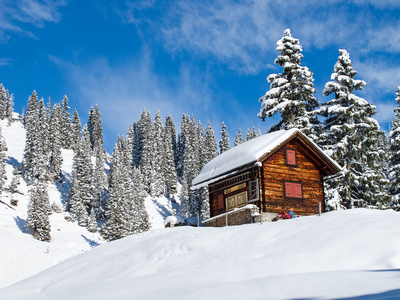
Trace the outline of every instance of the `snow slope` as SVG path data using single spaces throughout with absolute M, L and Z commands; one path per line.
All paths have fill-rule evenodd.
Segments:
M 64 217 L 65 213 L 53 213 L 50 218 L 52 242 L 48 243 L 37 241 L 25 230 L 25 222 L 29 198 L 28 187 L 22 179 L 18 189 L 19 193 L 12 195 L 6 190 L 0 196 L 3 202 L 9 205 L 11 198 L 18 200 L 18 205 L 11 208 L 0 202 L 0 288 L 12 284 L 50 267 L 70 257 L 87 251 L 105 242 L 98 233 L 92 233 L 74 223 L 65 221 Z M 7 145 L 7 163 L 6 168 L 7 180 L 5 188 L 9 186 L 13 177 L 12 172 L 15 166 L 19 166 L 22 162 L 25 143 L 25 130 L 21 122 L 17 121 L 8 126 L 4 119 L 0 124 L 3 136 Z M 70 186 L 73 154 L 73 150 L 63 150 L 63 182 L 50 182 L 48 188 L 50 203 L 54 203 L 61 208 L 66 203 Z M 155 199 L 146 199 L 146 206 L 153 228 L 163 227 L 163 221 L 165 217 L 172 214 L 172 205 L 170 200 L 165 198 Z
M 14 285 L 0 289 L 0 299 L 285 299 L 362 297 L 360 299 L 395 299 L 400 298 L 400 213 L 389 210 L 385 211 L 356 209 L 345 211 L 336 211 L 317 216 L 312 216 L 269 223 L 219 228 L 196 228 L 184 227 L 153 230 L 103 245 L 83 254 L 65 261 L 47 270 Z

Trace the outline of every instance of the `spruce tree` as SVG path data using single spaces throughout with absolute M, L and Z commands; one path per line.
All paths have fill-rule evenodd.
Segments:
M 9 100 L 9 96 L 8 92 L 4 87 L 2 83 L 0 83 L 0 118 L 1 120 L 5 118 L 6 118 L 7 108 L 7 107 Z
M 93 201 L 91 206 L 94 211 L 95 216 L 97 220 L 104 220 L 105 216 L 104 212 L 106 208 L 107 190 L 107 176 L 105 172 L 104 165 L 105 164 L 104 151 L 97 146 L 95 149 L 95 165 L 93 179 Z
M 150 229 L 150 223 L 148 214 L 145 208 L 144 202 L 147 195 L 146 189 L 143 176 L 139 170 L 136 167 L 133 172 L 133 188 L 132 192 L 133 200 L 132 206 L 133 226 L 132 233 L 139 233 L 144 232 Z
M 103 138 L 101 116 L 98 106 L 96 105 L 94 110 L 92 106 L 89 113 L 88 126 L 88 128 L 90 137 L 91 147 L 93 151 L 96 147 L 103 149 L 103 143 L 104 145 Z
M 5 183 L 6 177 L 6 161 L 7 157 L 6 152 L 7 149 L 5 141 L 2 135 L 1 126 L 0 128 L 0 194 L 3 189 Z
M 371 205 L 380 205 L 388 201 L 384 191 L 388 182 L 379 166 L 379 162 L 383 160 L 384 152 L 379 149 L 379 142 L 383 134 L 379 129 L 379 123 L 372 117 L 376 112 L 375 106 L 353 93 L 366 85 L 365 81 L 353 79 L 357 73 L 352 66 L 349 54 L 346 50 L 339 50 L 340 55 L 332 73 L 331 80 L 326 84 L 323 92 L 325 96 L 334 95 L 334 99 L 328 101 L 321 106 L 320 114 L 325 117 L 323 132 L 317 141 L 327 153 L 343 167 L 343 176 L 335 177 L 327 181 L 327 196 L 332 195 L 334 190 L 338 192 L 345 207 L 351 207 Z
M 109 241 L 123 238 L 133 233 L 134 229 L 132 201 L 133 199 L 133 187 L 131 175 L 131 166 L 129 165 L 130 157 L 129 159 L 130 152 L 123 137 L 118 136 L 118 138 L 112 156 L 112 163 L 110 171 L 109 188 L 109 199 L 108 197 L 106 216 L 107 218 L 101 230 L 102 236 Z
M 51 177 L 58 180 L 61 176 L 61 169 L 63 161 L 61 150 L 61 141 L 62 111 L 60 105 L 54 104 L 50 120 L 49 143 L 50 149 L 50 153 L 49 166 L 50 164 L 49 172 Z
M 227 126 L 222 121 L 221 139 L 219 143 L 220 151 L 220 153 L 222 153 L 230 149 L 230 145 L 228 132 L 226 130 Z
M 150 186 L 150 194 L 154 197 L 158 197 L 166 193 L 166 181 L 165 174 L 167 166 L 166 158 L 165 139 L 165 129 L 161 117 L 159 110 L 156 114 L 154 122 L 154 132 L 152 136 L 152 145 L 149 146 L 152 148 L 152 159 L 150 162 L 151 169 Z
M 214 130 L 212 129 L 210 121 L 208 121 L 208 123 L 207 127 L 205 131 L 205 148 L 203 164 L 204 165 L 210 161 L 215 157 L 218 155 L 217 148 L 217 144 L 214 132 Z
M 82 130 L 82 136 L 78 147 L 74 151 L 72 174 L 72 180 L 70 194 L 69 210 L 73 220 L 78 220 L 78 224 L 81 226 L 88 226 L 88 218 L 90 210 L 90 206 L 93 200 L 92 187 L 92 169 L 90 145 L 89 133 L 88 132 L 86 124 Z
M 165 124 L 166 134 L 171 136 L 172 148 L 172 149 L 174 156 L 175 168 L 177 167 L 178 159 L 177 154 L 178 156 L 177 149 L 177 141 L 176 128 L 174 120 L 169 114 L 166 118 Z
M 236 146 L 243 143 L 243 139 L 241 129 L 239 129 L 239 132 L 235 134 L 234 146 Z
M 67 96 L 65 95 L 62 102 L 62 148 L 69 149 L 71 148 L 71 132 L 72 134 L 71 126 L 70 115 L 68 110 L 70 108 L 68 104 L 69 100 Z
M 392 127 L 389 136 L 390 145 L 389 168 L 390 192 L 392 196 L 392 207 L 399 210 L 400 204 L 399 200 L 400 196 L 400 86 L 398 86 L 395 96 L 395 100 L 398 106 L 394 110 L 395 114 L 392 123 Z
M 33 237 L 41 241 L 51 242 L 51 237 L 50 233 L 51 229 L 50 223 L 48 215 L 50 211 L 49 198 L 48 199 L 47 189 L 46 185 L 43 179 L 37 179 L 30 189 L 30 200 L 28 205 L 28 209 L 26 223 L 26 228 L 32 231 Z
M 298 128 L 311 130 L 313 126 L 312 122 L 317 122 L 317 118 L 314 115 L 310 121 L 310 116 L 315 108 L 319 106 L 317 99 L 312 95 L 316 92 L 313 82 L 313 73 L 306 67 L 301 65 L 301 60 L 304 56 L 301 54 L 302 48 L 298 39 L 292 38 L 290 29 L 286 29 L 282 38 L 277 43 L 277 49 L 281 54 L 276 58 L 274 63 L 283 68 L 283 73 L 269 75 L 267 80 L 270 84 L 270 89 L 264 96 L 259 99 L 261 103 L 261 108 L 258 115 L 264 122 L 265 118 L 274 116 L 279 113 L 281 121 L 271 127 L 270 131 L 274 131 L 282 129 Z
M 71 127 L 71 148 L 74 149 L 76 148 L 73 148 L 79 145 L 79 144 L 81 129 L 81 124 L 79 116 L 77 111 L 75 108 L 74 112 Z

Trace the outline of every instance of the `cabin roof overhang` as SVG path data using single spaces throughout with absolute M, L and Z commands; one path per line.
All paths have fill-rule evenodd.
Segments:
M 267 159 L 292 140 L 297 139 L 305 149 L 307 154 L 317 165 L 323 176 L 333 175 L 341 171 L 341 167 L 332 159 L 326 154 L 312 141 L 298 129 L 292 129 L 288 130 L 283 130 L 264 135 L 234 147 L 218 156 L 205 165 L 198 176 L 192 182 L 192 189 L 203 187 L 227 177 L 257 166 Z

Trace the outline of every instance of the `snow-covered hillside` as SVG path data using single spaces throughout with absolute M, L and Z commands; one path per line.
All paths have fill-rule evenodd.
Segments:
M 196 228 L 184 227 L 153 230 L 100 246 L 79 256 L 67 260 L 43 272 L 9 287 L 0 290 L 0 299 L 284 299 L 335 298 L 350 297 L 395 299 L 400 297 L 400 213 L 389 210 L 385 211 L 356 209 L 345 211 L 334 211 L 326 214 L 276 222 L 219 228 Z
M 92 234 L 85 228 L 79 226 L 75 223 L 67 222 L 64 218 L 65 213 L 53 213 L 50 218 L 52 242 L 48 243 L 38 241 L 25 231 L 25 221 L 29 199 L 28 188 L 22 178 L 18 189 L 18 193 L 12 194 L 6 190 L 1 195 L 1 200 L 7 204 L 0 203 L 0 288 L 7 286 L 37 273 L 70 257 L 89 250 L 105 242 L 98 233 Z M 4 188 L 8 188 L 13 177 L 13 168 L 21 164 L 25 145 L 25 130 L 21 122 L 17 121 L 8 126 L 7 121 L 3 120 L 0 124 L 3 136 L 7 145 L 7 163 L 6 168 L 7 180 Z M 67 200 L 70 186 L 73 152 L 72 150 L 63 150 L 63 164 L 62 168 L 64 177 L 63 182 L 49 183 L 48 188 L 50 204 L 54 203 L 61 208 Z M 171 201 L 165 198 L 153 199 L 149 197 L 146 201 L 146 206 L 153 228 L 163 227 L 163 221 L 165 217 L 172 214 L 173 207 Z M 18 205 L 9 207 L 11 198 L 18 200 Z

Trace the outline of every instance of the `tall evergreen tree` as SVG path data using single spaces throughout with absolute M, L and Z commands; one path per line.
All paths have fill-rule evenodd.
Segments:
M 398 210 L 400 206 L 400 146 L 400 86 L 398 86 L 395 96 L 395 100 L 398 106 L 394 110 L 395 115 L 392 122 L 392 126 L 391 130 L 389 134 L 390 145 L 389 168 L 390 189 L 390 193 L 393 197 L 392 198 L 392 206 Z
M 49 172 L 51 177 L 56 179 L 60 178 L 61 174 L 61 169 L 63 161 L 61 150 L 61 141 L 62 111 L 60 105 L 54 104 L 50 120 L 49 140 L 50 156 L 49 163 L 50 167 L 49 168 Z
M 40 113 L 38 97 L 34 90 L 28 101 L 28 107 L 25 120 L 26 136 L 23 163 L 23 174 L 28 183 L 32 183 L 35 178 L 39 178 L 45 175 L 47 162 L 48 157 L 45 157 L 44 148 L 45 141 L 43 141 L 43 132 L 40 131 L 46 129 L 43 124 L 44 120 L 40 120 Z
M 139 170 L 136 167 L 133 172 L 133 189 L 132 193 L 133 199 L 132 207 L 133 225 L 132 233 L 139 233 L 144 232 L 150 229 L 150 225 L 149 218 L 147 211 L 146 211 L 144 202 L 147 195 L 146 189 L 143 176 Z
M 127 236 L 133 233 L 134 229 L 132 202 L 133 198 L 133 187 L 131 174 L 130 157 L 130 152 L 123 137 L 119 136 L 115 145 L 112 157 L 112 163 L 109 178 L 109 199 L 108 197 L 106 216 L 107 218 L 101 230 L 103 237 L 110 241 L 119 239 Z
M 107 190 L 107 176 L 105 172 L 104 166 L 105 160 L 104 155 L 104 151 L 99 147 L 95 147 L 95 165 L 93 177 L 93 201 L 91 205 L 97 220 L 105 220 L 105 215 L 104 213 L 106 208 Z
M 222 122 L 221 139 L 219 143 L 220 151 L 220 153 L 222 153 L 230 149 L 230 145 L 228 132 L 226 131 L 227 127 L 224 123 L 225 122 Z
M 77 111 L 75 108 L 74 112 L 71 127 L 71 148 L 74 149 L 79 145 L 80 135 L 82 129 L 80 119 Z
M 1 126 L 0 128 L 0 194 L 3 189 L 4 183 L 5 185 L 6 169 L 6 160 L 7 158 L 6 153 L 6 149 L 7 149 L 5 141 L 2 135 Z
M 177 150 L 177 141 L 176 128 L 174 120 L 170 115 L 168 115 L 165 122 L 166 134 L 171 135 L 172 149 L 174 155 L 175 167 L 176 168 L 178 163 Z
M 304 56 L 301 54 L 302 48 L 298 39 L 292 38 L 290 29 L 286 29 L 282 38 L 277 43 L 277 49 L 281 54 L 276 58 L 274 63 L 283 68 L 283 73 L 269 75 L 267 80 L 270 84 L 270 89 L 264 96 L 259 99 L 261 103 L 261 108 L 258 116 L 264 121 L 266 117 L 271 117 L 279 113 L 281 118 L 279 123 L 271 127 L 270 131 L 274 131 L 282 129 L 298 128 L 311 130 L 313 126 L 312 122 L 317 122 L 317 118 L 313 115 L 310 121 L 310 115 L 319 104 L 317 100 L 313 95 L 316 91 L 313 82 L 313 73 L 306 67 L 301 65 L 301 60 Z
M 103 136 L 101 119 L 101 115 L 98 107 L 96 104 L 95 108 L 91 107 L 89 114 L 88 124 L 88 128 L 90 137 L 91 147 L 93 150 L 97 147 L 99 147 L 103 150 Z
M 327 181 L 327 195 L 333 195 L 332 191 L 337 190 L 345 207 L 350 207 L 372 205 L 379 205 L 387 201 L 387 195 L 385 195 L 385 187 L 387 183 L 383 170 L 379 169 L 378 165 L 384 154 L 379 148 L 379 141 L 383 134 L 379 129 L 379 123 L 372 117 L 376 112 L 375 106 L 354 94 L 355 91 L 360 90 L 366 85 L 365 81 L 353 79 L 357 73 L 352 66 L 349 54 L 346 50 L 339 50 L 340 54 L 329 82 L 325 84 L 324 95 L 334 95 L 334 99 L 328 101 L 321 107 L 320 114 L 326 118 L 323 131 L 318 141 L 325 151 L 343 167 L 343 176 L 334 178 Z
M 165 129 L 161 117 L 159 110 L 156 115 L 154 122 L 154 131 L 152 145 L 152 151 L 153 157 L 150 162 L 151 167 L 150 188 L 150 194 L 155 197 L 158 197 L 166 193 L 166 182 L 165 173 L 167 168 L 165 142 Z
M 208 123 L 207 127 L 205 131 L 205 152 L 204 156 L 203 165 L 207 163 L 212 160 L 212 159 L 218 155 L 216 138 L 215 137 L 214 130 L 212 129 L 210 121 L 208 121 Z
M 71 130 L 71 126 L 70 115 L 68 110 L 70 108 L 68 104 L 69 100 L 67 96 L 65 95 L 62 102 L 62 135 L 63 133 L 62 142 L 62 148 L 69 149 L 71 148 L 71 135 L 72 131 Z
M 41 241 L 45 241 L 50 242 L 51 240 L 51 233 L 50 235 L 51 228 L 49 219 L 48 215 L 50 211 L 49 199 L 45 182 L 41 179 L 35 181 L 30 190 L 30 200 L 28 205 L 28 209 L 26 223 L 26 228 L 32 231 L 33 237 Z
M 69 210 L 73 220 L 78 220 L 78 224 L 81 226 L 88 226 L 88 218 L 90 210 L 90 206 L 93 200 L 92 187 L 92 169 L 89 133 L 86 124 L 82 130 L 82 134 L 79 145 L 74 151 L 72 171 L 72 180 L 70 194 Z

